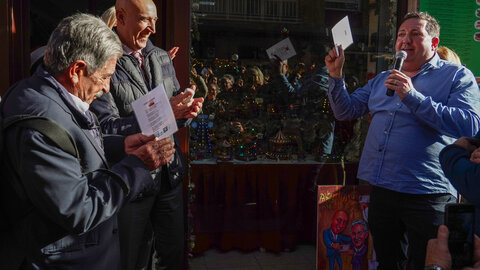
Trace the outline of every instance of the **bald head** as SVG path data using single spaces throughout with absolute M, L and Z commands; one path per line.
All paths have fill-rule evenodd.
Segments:
M 151 0 L 117 0 L 115 4 L 115 8 L 118 9 L 134 7 L 139 7 L 145 4 L 149 3 L 153 4 L 155 3 Z
M 155 24 L 158 18 L 155 3 L 151 0 L 117 0 L 115 5 L 117 21 L 117 32 L 123 44 L 133 50 L 141 50 L 146 46 L 149 36 L 155 33 Z

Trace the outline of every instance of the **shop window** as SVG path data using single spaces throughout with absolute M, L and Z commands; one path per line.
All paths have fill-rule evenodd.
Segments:
M 345 50 L 344 72 L 348 90 L 352 91 L 391 65 L 395 39 L 397 2 L 380 0 L 194 0 L 192 4 L 192 33 L 191 43 L 192 69 L 191 82 L 197 85 L 197 96 L 206 96 L 203 114 L 192 122 L 190 136 L 190 158 L 195 162 L 211 161 L 222 162 L 244 161 L 249 162 L 267 161 L 306 162 L 358 162 L 369 122 L 368 116 L 352 121 L 337 122 L 332 114 L 326 93 L 328 86 L 328 76 L 324 68 L 324 56 L 333 43 L 330 30 L 343 17 L 348 16 L 355 43 Z M 278 69 L 267 56 L 266 49 L 288 37 L 292 43 L 297 54 L 288 60 L 288 73 L 284 75 L 288 82 L 283 81 Z

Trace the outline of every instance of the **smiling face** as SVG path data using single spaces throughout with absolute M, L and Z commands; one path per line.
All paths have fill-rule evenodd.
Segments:
M 222 87 L 222 90 L 228 90 L 232 88 L 233 86 L 233 82 L 229 79 L 225 77 L 223 78 L 222 78 L 220 82 Z
M 364 226 L 363 224 L 356 224 L 352 226 L 351 231 L 351 235 L 350 235 L 353 245 L 358 249 L 363 246 L 368 236 L 368 231 L 365 231 Z
M 155 33 L 155 26 L 157 19 L 158 21 L 156 6 L 151 0 L 122 0 L 117 2 L 117 32 L 123 44 L 133 50 L 139 50 L 145 48 L 150 35 Z
M 331 229 L 334 234 L 338 234 L 342 232 L 345 228 L 348 222 L 348 215 L 343 211 L 340 211 L 336 212 L 332 219 L 331 228 Z
M 416 18 L 410 18 L 403 22 L 400 27 L 397 34 L 397 38 L 395 46 L 396 51 L 405 50 L 408 55 L 404 62 L 403 69 L 407 71 L 417 71 L 428 61 L 433 57 L 439 42 L 439 38 L 430 36 L 426 29 L 427 22 L 428 21 Z
M 91 104 L 95 98 L 99 97 L 103 92 L 107 93 L 110 88 L 110 79 L 114 72 L 117 60 L 116 58 L 111 58 L 103 69 L 98 70 L 90 75 L 86 75 L 86 68 L 78 73 L 78 81 L 75 85 L 75 95 L 85 102 Z
M 208 85 L 207 100 L 211 101 L 215 100 L 218 92 L 218 88 L 217 84 L 212 83 Z

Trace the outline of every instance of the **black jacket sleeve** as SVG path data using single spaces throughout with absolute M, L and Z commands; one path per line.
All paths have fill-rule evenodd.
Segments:
M 124 117 L 120 117 L 116 106 L 112 96 L 110 93 L 104 93 L 101 97 L 94 100 L 90 106 L 90 110 L 96 114 L 100 124 L 103 133 L 107 134 L 111 134 L 122 135 L 126 136 L 134 134 L 140 132 L 139 126 L 134 116 Z

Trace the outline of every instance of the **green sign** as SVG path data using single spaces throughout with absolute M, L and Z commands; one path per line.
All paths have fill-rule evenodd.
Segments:
M 480 0 L 422 0 L 420 3 L 420 10 L 428 13 L 437 19 L 441 27 L 440 38 L 440 46 L 445 46 L 456 52 L 459 56 L 462 63 L 474 73 L 477 78 L 477 82 L 479 82 L 480 76 Z

